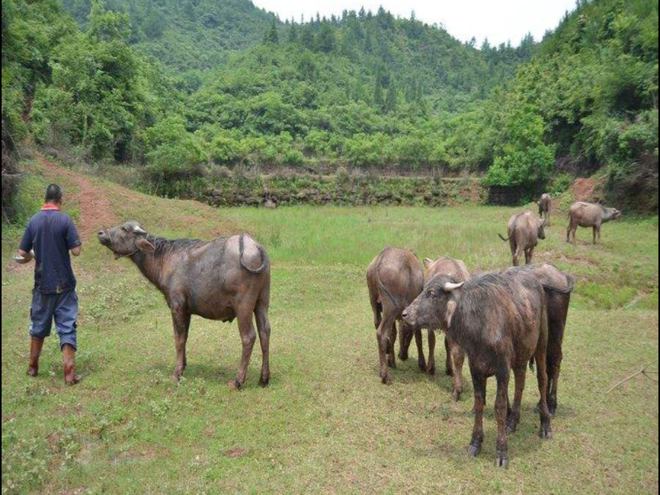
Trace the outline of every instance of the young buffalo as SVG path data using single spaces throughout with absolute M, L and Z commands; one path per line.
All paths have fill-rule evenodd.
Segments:
M 542 219 L 546 221 L 546 225 L 550 226 L 551 197 L 548 193 L 543 193 L 540 198 L 537 204 L 539 208 L 539 215 Z
M 550 415 L 546 401 L 547 387 L 546 364 L 547 323 L 544 288 L 532 274 L 522 271 L 517 273 L 489 273 L 474 277 L 465 282 L 457 282 L 450 277 L 442 275 L 434 277 L 427 282 L 421 294 L 404 310 L 402 317 L 409 325 L 445 328 L 448 336 L 456 341 L 467 354 L 473 382 L 475 401 L 475 422 L 468 453 L 474 457 L 479 453 L 483 439 L 483 414 L 487 377 L 495 375 L 497 382 L 497 391 L 495 405 L 498 432 L 496 445 L 498 466 L 506 467 L 508 463 L 507 444 L 507 432 L 515 431 L 520 415 L 520 408 L 527 364 L 533 356 L 537 364 L 537 378 L 540 395 L 539 407 L 541 422 L 540 436 L 548 439 L 551 435 Z M 509 369 L 514 370 L 515 388 L 513 407 L 509 410 L 508 401 Z
M 544 229 L 545 221 L 535 217 L 531 211 L 527 211 L 511 216 L 508 223 L 508 237 L 504 237 L 499 234 L 498 235 L 503 241 L 509 240 L 512 257 L 512 265 L 518 266 L 518 258 L 524 252 L 526 265 L 531 263 L 534 249 L 538 242 L 538 239 L 545 239 Z
M 367 282 L 371 306 L 374 314 L 374 324 L 377 330 L 377 339 L 380 363 L 380 378 L 384 384 L 390 383 L 391 379 L 388 372 L 388 365 L 395 368 L 394 346 L 396 335 L 395 322 L 401 318 L 401 313 L 405 307 L 413 301 L 423 288 L 424 280 L 422 268 L 418 259 L 410 250 L 387 247 L 372 260 L 367 270 Z M 407 351 L 410 340 L 414 332 L 418 352 L 418 364 L 421 370 L 426 370 L 426 365 L 423 353 L 420 328 L 401 322 L 400 327 L 400 347 L 399 358 L 407 360 Z
M 453 340 L 449 336 L 445 335 L 445 348 L 446 352 L 445 371 L 446 374 L 453 377 L 452 394 L 452 398 L 458 401 L 462 392 L 462 370 L 465 354 L 457 343 Z M 463 261 L 446 257 L 440 257 L 435 260 L 426 257 L 423 262 L 426 271 L 425 276 L 425 280 L 429 280 L 436 275 L 445 275 L 451 277 L 455 280 L 460 282 L 468 280 L 470 275 Z M 429 374 L 435 374 L 435 361 L 434 357 L 435 341 L 435 328 L 428 328 L 428 343 L 429 349 L 428 360 L 426 370 Z M 409 346 L 410 339 L 406 341 Z
M 575 237 L 577 226 L 586 227 L 592 227 L 593 231 L 593 244 L 595 244 L 597 238 L 600 239 L 600 230 L 602 223 L 619 218 L 621 216 L 621 212 L 615 208 L 604 207 L 598 204 L 579 201 L 572 204 L 569 210 L 569 224 L 567 228 L 566 242 L 570 242 L 571 234 L 574 245 L 576 241 Z
M 172 314 L 177 361 L 173 379 L 179 380 L 186 366 L 186 344 L 192 313 L 213 320 L 230 321 L 237 318 L 243 348 L 240 366 L 236 379 L 230 383 L 230 388 L 239 388 L 244 384 L 248 365 L 256 337 L 252 319 L 255 314 L 262 352 L 262 370 L 259 384 L 266 386 L 269 380 L 269 348 L 270 326 L 268 316 L 270 281 L 270 264 L 264 249 L 246 234 L 236 235 L 227 238 L 221 237 L 209 242 L 188 239 L 168 240 L 150 235 L 135 221 L 129 221 L 120 226 L 98 232 L 98 240 L 115 254 L 115 258 L 128 257 L 135 263 L 145 277 L 163 293 Z

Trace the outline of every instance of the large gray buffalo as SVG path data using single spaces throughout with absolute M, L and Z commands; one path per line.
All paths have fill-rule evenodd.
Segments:
M 576 242 L 575 237 L 577 227 L 593 227 L 593 242 L 595 245 L 597 237 L 600 240 L 600 230 L 602 223 L 619 218 L 621 216 L 621 212 L 615 208 L 605 207 L 599 204 L 578 201 L 572 204 L 568 212 L 569 222 L 565 241 L 570 242 L 571 233 L 574 244 Z
M 389 384 L 391 380 L 388 371 L 388 366 L 395 367 L 394 346 L 396 338 L 396 321 L 401 319 L 401 313 L 406 306 L 412 302 L 422 289 L 424 282 L 423 270 L 419 261 L 413 252 L 409 250 L 390 247 L 385 247 L 381 253 L 374 258 L 368 267 L 366 276 L 370 301 L 374 317 L 374 325 L 377 330 L 377 337 L 380 365 L 380 376 L 382 383 Z M 411 326 L 401 321 L 400 328 L 400 348 L 399 357 L 407 360 L 407 351 L 410 340 L 414 334 L 418 350 L 418 364 L 421 370 L 426 370 L 423 352 L 420 327 Z
M 173 376 L 178 381 L 186 366 L 186 344 L 192 313 L 211 320 L 231 321 L 237 317 L 242 344 L 242 355 L 237 378 L 230 383 L 231 388 L 240 388 L 245 383 L 247 368 L 256 338 L 252 318 L 254 313 L 262 351 L 262 364 L 260 385 L 267 386 L 269 379 L 269 341 L 271 328 L 268 317 L 270 282 L 270 265 L 268 257 L 262 247 L 246 234 L 223 237 L 210 241 L 184 239 L 169 240 L 148 234 L 136 221 L 129 221 L 119 226 L 98 232 L 99 242 L 113 251 L 115 258 L 128 257 L 137 266 L 144 276 L 162 292 L 171 311 L 177 360 Z
M 545 239 L 544 228 L 546 224 L 545 221 L 534 216 L 530 210 L 511 216 L 508 223 L 508 237 L 504 237 L 499 234 L 498 235 L 503 241 L 509 240 L 512 257 L 512 265 L 518 266 L 518 257 L 524 253 L 526 265 L 531 263 L 534 249 L 538 242 L 538 239 Z
M 403 318 L 409 325 L 434 328 L 444 327 L 447 333 L 467 353 L 473 384 L 475 401 L 474 406 L 475 418 L 469 454 L 475 456 L 479 453 L 483 440 L 483 414 L 486 392 L 486 379 L 494 374 L 497 381 L 495 408 L 497 424 L 496 461 L 498 466 L 504 467 L 508 464 L 507 431 L 514 432 L 519 421 L 521 401 L 525 379 L 527 364 L 533 356 L 537 365 L 537 378 L 540 395 L 539 407 L 542 439 L 551 437 L 551 418 L 547 405 L 546 349 L 547 343 L 547 320 L 544 288 L 533 274 L 521 270 L 511 273 L 490 273 L 474 276 L 464 283 L 443 275 L 436 276 L 427 281 L 422 292 L 402 313 Z M 515 388 L 513 407 L 508 412 L 508 383 L 511 368 L 514 372 Z

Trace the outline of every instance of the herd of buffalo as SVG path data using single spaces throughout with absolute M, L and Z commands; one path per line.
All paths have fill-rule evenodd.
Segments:
M 367 283 L 377 336 L 380 380 L 384 383 L 391 383 L 389 368 L 396 366 L 394 347 L 399 323 L 399 359 L 406 360 L 413 336 L 417 347 L 419 368 L 426 373 L 435 374 L 435 330 L 445 331 L 445 373 L 452 376 L 452 398 L 458 401 L 463 389 L 462 366 L 467 355 L 474 391 L 474 427 L 468 451 L 473 457 L 479 453 L 483 439 L 483 417 L 487 378 L 494 375 L 497 381 L 495 408 L 497 424 L 497 466 L 508 466 L 507 433 L 515 431 L 519 418 L 527 366 L 535 367 L 539 391 L 540 437 L 551 438 L 551 418 L 557 409 L 557 387 L 562 356 L 562 341 L 574 278 L 550 264 L 531 265 L 533 250 L 549 222 L 551 198 L 545 193 L 538 202 L 540 219 L 529 211 L 512 216 L 508 224 L 508 239 L 514 267 L 494 272 L 471 274 L 462 261 L 445 257 L 424 260 L 423 265 L 411 250 L 387 247 L 374 258 L 367 269 Z M 177 361 L 173 376 L 178 381 L 186 367 L 186 345 L 192 313 L 212 320 L 231 321 L 237 317 L 242 344 L 242 355 L 237 376 L 229 385 L 237 390 L 243 386 L 253 347 L 258 335 L 262 352 L 261 386 L 267 386 L 269 379 L 269 337 L 270 262 L 265 250 L 247 234 L 221 237 L 211 241 L 165 239 L 151 235 L 134 220 L 98 233 L 99 242 L 113 251 L 115 258 L 129 257 L 147 279 L 163 293 L 172 314 Z M 577 202 L 570 207 L 567 242 L 579 226 L 593 228 L 593 243 L 600 237 L 600 225 L 621 215 L 618 210 L 591 203 Z M 515 389 L 512 406 L 508 397 L 509 370 L 513 370 Z M 424 356 L 422 329 L 428 330 L 428 362 Z M 518 266 L 518 259 L 524 252 L 526 265 Z

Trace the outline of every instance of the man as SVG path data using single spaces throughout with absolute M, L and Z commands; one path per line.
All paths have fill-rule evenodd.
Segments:
M 16 260 L 20 263 L 27 263 L 34 257 L 36 262 L 34 275 L 35 282 L 30 313 L 31 322 L 30 327 L 31 345 L 28 372 L 28 376 L 36 376 L 38 372 L 38 362 L 44 340 L 50 334 L 53 318 L 60 340 L 60 347 L 62 351 L 65 383 L 71 385 L 78 383 L 81 379 L 75 372 L 76 333 L 78 309 L 78 301 L 75 289 L 76 282 L 71 265 L 69 253 L 78 256 L 81 250 L 81 241 L 71 218 L 60 210 L 62 203 L 62 190 L 57 184 L 50 184 L 46 190 L 45 203 L 39 212 L 31 218 L 21 241 Z

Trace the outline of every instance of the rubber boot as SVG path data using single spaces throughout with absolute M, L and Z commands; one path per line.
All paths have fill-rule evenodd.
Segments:
M 30 355 L 29 362 L 29 366 L 27 372 L 28 375 L 33 377 L 38 375 L 38 363 L 41 351 L 43 346 L 44 340 L 43 338 L 31 337 Z
M 75 350 L 71 345 L 65 344 L 62 349 L 63 358 L 64 376 L 65 383 L 68 385 L 74 385 L 80 381 L 80 377 L 75 374 Z

